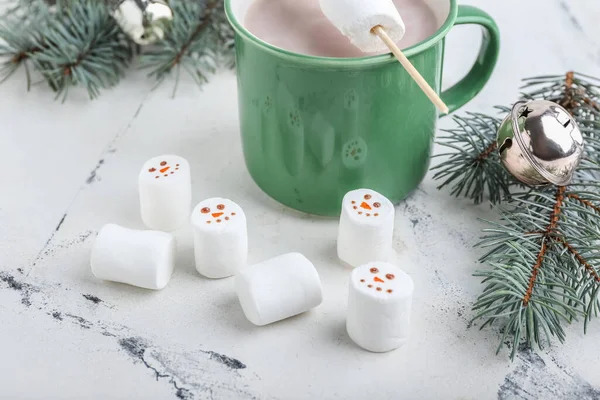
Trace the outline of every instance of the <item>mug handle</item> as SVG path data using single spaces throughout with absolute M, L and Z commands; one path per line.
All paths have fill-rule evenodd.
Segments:
M 474 24 L 483 26 L 482 35 L 482 42 L 479 54 L 473 66 L 466 76 L 453 86 L 442 92 L 441 97 L 446 104 L 451 112 L 455 111 L 472 99 L 481 91 L 490 78 L 498 59 L 500 46 L 500 37 L 499 30 L 495 22 L 491 16 L 482 10 L 472 6 L 464 5 L 460 5 L 458 9 L 458 14 L 454 25 Z

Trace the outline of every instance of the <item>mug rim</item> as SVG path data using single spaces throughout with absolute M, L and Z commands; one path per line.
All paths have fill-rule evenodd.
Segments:
M 275 46 L 259 38 L 246 29 L 243 25 L 236 17 L 231 5 L 233 0 L 225 0 L 225 12 L 226 16 L 236 33 L 264 50 L 286 59 L 300 63 L 320 66 L 347 67 L 363 67 L 367 65 L 379 65 L 392 62 L 397 62 L 393 54 L 388 53 L 370 56 L 350 58 L 326 57 L 310 55 L 298 53 Z M 450 4 L 449 14 L 444 22 L 441 26 L 435 33 L 424 40 L 403 50 L 403 53 L 408 57 L 421 53 L 431 47 L 439 41 L 444 38 L 453 26 L 458 14 L 457 0 L 448 0 Z

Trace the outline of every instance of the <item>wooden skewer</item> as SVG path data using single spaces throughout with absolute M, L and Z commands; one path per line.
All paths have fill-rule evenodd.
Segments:
M 415 68 L 385 31 L 382 26 L 378 25 L 371 29 L 371 32 L 377 35 L 386 45 L 406 70 L 413 79 L 437 108 L 444 114 L 448 114 L 449 110 L 446 105 Z

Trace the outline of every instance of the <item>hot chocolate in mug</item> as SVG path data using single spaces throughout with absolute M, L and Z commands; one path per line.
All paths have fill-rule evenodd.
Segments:
M 339 215 L 342 198 L 346 192 L 359 188 L 370 188 L 386 196 L 394 203 L 401 201 L 417 187 L 427 173 L 438 117 L 437 110 L 391 54 L 351 58 L 318 57 L 300 54 L 276 47 L 257 38 L 244 27 L 244 19 L 251 0 L 225 0 L 226 15 L 235 30 L 239 111 L 243 151 L 249 173 L 261 189 L 276 200 L 299 211 L 322 215 Z M 439 22 L 439 29 L 430 37 L 404 50 L 405 54 L 431 86 L 440 94 L 446 36 L 453 26 L 464 24 L 481 24 L 483 37 L 479 55 L 469 73 L 454 86 L 441 93 L 441 97 L 453 112 L 474 97 L 487 82 L 497 61 L 499 49 L 499 31 L 493 19 L 482 10 L 469 6 L 458 6 L 456 0 L 423 0 L 428 4 Z

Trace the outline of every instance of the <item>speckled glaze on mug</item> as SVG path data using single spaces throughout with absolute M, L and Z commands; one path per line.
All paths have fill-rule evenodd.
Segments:
M 226 14 L 236 33 L 236 48 L 239 110 L 243 150 L 247 168 L 258 186 L 277 201 L 303 212 L 321 215 L 339 215 L 342 198 L 346 192 L 359 188 L 370 188 L 384 195 L 394 203 L 401 201 L 417 187 L 427 173 L 438 117 L 436 109 L 391 54 L 357 58 L 331 58 L 302 55 L 275 47 L 259 39 L 246 30 L 242 23 L 250 0 L 225 0 Z M 434 35 L 403 51 L 433 89 L 440 93 L 444 57 L 445 37 L 454 25 L 475 24 L 482 26 L 483 39 L 479 55 L 470 72 L 461 81 L 440 95 L 453 112 L 474 97 L 489 79 L 497 61 L 499 49 L 499 31 L 493 19 L 482 10 L 469 6 L 458 6 L 455 0 L 428 0 L 429 5 L 444 23 Z

